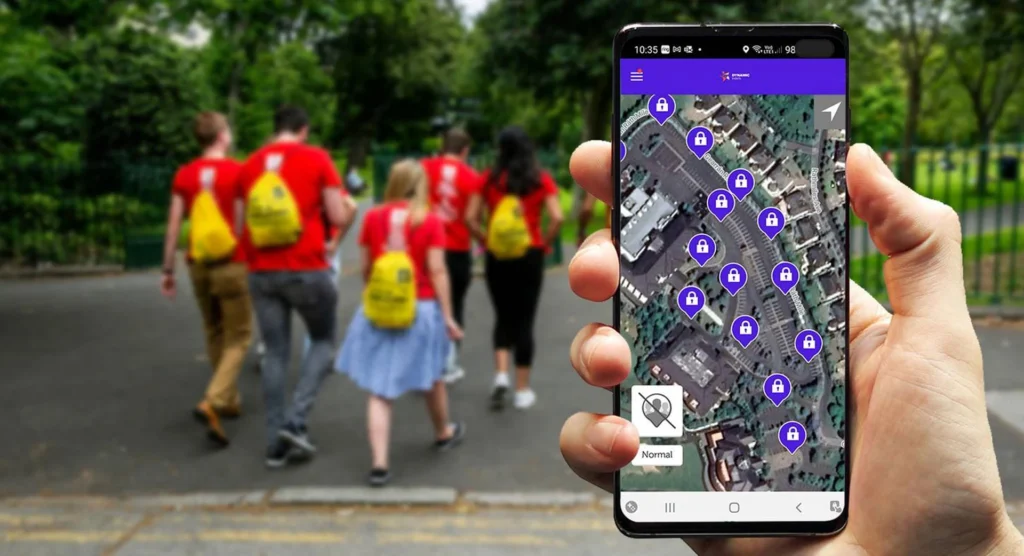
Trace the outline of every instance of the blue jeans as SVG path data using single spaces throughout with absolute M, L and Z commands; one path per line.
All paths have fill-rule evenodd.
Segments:
M 337 282 L 340 276 L 342 260 L 341 247 L 339 246 L 335 251 L 334 255 L 329 258 L 328 261 L 332 275 L 333 282 L 337 287 Z M 304 342 L 303 353 L 308 353 L 311 345 L 311 340 L 309 335 L 307 335 Z
M 303 272 L 256 272 L 249 275 L 251 296 L 266 350 L 262 366 L 262 382 L 266 414 L 266 431 L 268 446 L 274 446 L 280 429 L 286 425 L 298 428 L 304 427 L 318 392 L 331 367 L 336 326 L 337 289 L 329 270 Z M 303 319 L 311 339 L 311 345 L 302 362 L 299 379 L 294 392 L 291 408 L 286 408 L 286 374 L 290 357 L 291 322 L 293 309 Z

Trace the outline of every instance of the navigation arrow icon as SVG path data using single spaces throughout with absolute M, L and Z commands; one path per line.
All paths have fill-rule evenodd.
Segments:
M 798 513 L 802 513 L 801 506 L 802 503 L 798 503 L 796 506 L 796 511 L 797 509 Z
M 830 121 L 834 121 L 837 113 L 842 103 L 843 102 L 838 102 L 822 110 L 823 113 L 828 113 L 830 116 Z

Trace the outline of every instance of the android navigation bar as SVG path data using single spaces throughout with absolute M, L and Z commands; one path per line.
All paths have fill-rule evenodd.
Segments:
M 620 506 L 633 522 L 760 522 L 799 521 L 828 521 L 836 519 L 842 512 L 845 504 L 844 492 L 806 492 L 788 491 L 784 492 L 762 491 L 739 492 L 637 492 L 623 491 L 620 498 Z

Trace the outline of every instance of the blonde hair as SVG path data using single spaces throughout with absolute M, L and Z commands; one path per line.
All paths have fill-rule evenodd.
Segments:
M 428 213 L 427 186 L 427 176 L 420 162 L 410 158 L 406 158 L 394 163 L 391 167 L 386 188 L 384 194 L 384 201 L 388 202 L 409 200 L 410 221 L 412 225 L 418 225 L 422 223 Z

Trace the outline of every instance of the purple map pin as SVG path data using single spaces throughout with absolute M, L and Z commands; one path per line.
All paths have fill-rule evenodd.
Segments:
M 806 329 L 797 334 L 795 340 L 795 349 L 801 356 L 808 363 L 819 354 L 823 346 L 822 338 L 818 332 L 812 329 Z
M 789 421 L 782 425 L 779 430 L 779 441 L 791 454 L 795 453 L 806 441 L 806 431 L 804 427 L 801 423 L 794 421 Z
M 752 174 L 748 169 L 741 168 L 732 171 L 727 178 L 727 183 L 730 191 L 741 201 L 753 190 L 754 184 L 754 179 Z
M 648 106 L 649 113 L 658 121 L 659 125 L 663 125 L 674 113 L 676 109 L 676 104 L 674 98 L 670 95 L 654 95 L 649 99 Z
M 779 373 L 775 373 L 766 378 L 763 387 L 763 391 L 766 397 L 777 407 L 781 405 L 789 396 L 791 392 L 791 381 L 784 375 Z
M 687 135 L 686 140 L 688 148 L 692 151 L 697 158 L 702 158 L 706 153 L 710 151 L 714 144 L 714 138 L 711 132 L 708 128 L 701 126 L 697 126 L 690 129 Z
M 677 299 L 678 306 L 689 318 L 693 319 L 703 308 L 706 302 L 705 293 L 695 286 L 687 286 L 680 290 Z
M 620 161 L 624 159 L 626 154 L 626 146 L 624 142 L 620 140 L 620 148 L 619 152 L 620 156 Z
M 800 278 L 799 269 L 794 263 L 784 261 L 776 264 L 771 273 L 772 281 L 783 294 L 788 295 L 789 293 L 798 282 Z
M 731 193 L 725 189 L 716 189 L 709 194 L 707 198 L 707 205 L 710 212 L 721 222 L 726 216 L 732 212 L 735 207 L 735 199 Z
M 756 338 L 759 332 L 759 326 L 755 319 L 748 315 L 743 315 L 737 317 L 733 322 L 731 329 L 732 336 L 746 349 Z
M 781 231 L 785 225 L 785 218 L 781 210 L 775 207 L 769 207 L 762 210 L 758 217 L 758 224 L 760 228 L 770 240 L 774 240 Z
M 702 267 L 713 257 L 716 251 L 716 246 L 713 239 L 708 234 L 696 234 L 689 242 L 688 247 L 689 253 L 694 260 Z
M 743 288 L 747 280 L 747 273 L 743 266 L 738 263 L 728 263 L 721 269 L 719 277 L 721 285 L 734 297 L 738 291 Z

